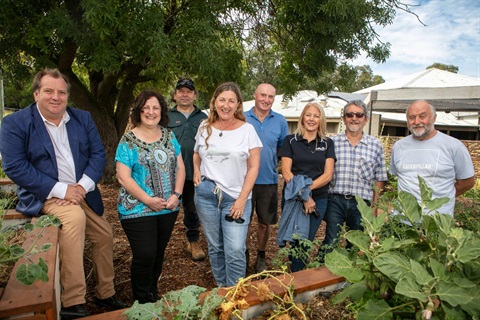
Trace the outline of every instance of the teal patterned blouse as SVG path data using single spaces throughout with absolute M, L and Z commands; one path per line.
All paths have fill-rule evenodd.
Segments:
M 130 131 L 124 134 L 120 141 L 116 151 L 115 161 L 123 164 L 130 168 L 132 172 L 132 177 L 141 188 L 149 195 L 167 199 L 172 195 L 175 190 L 175 179 L 177 164 L 177 157 L 181 152 L 181 148 L 173 132 L 161 126 L 162 136 L 159 140 L 152 143 L 146 143 L 140 140 Z M 121 186 L 117 200 L 117 207 L 119 214 L 120 220 L 147 216 L 151 216 L 171 213 L 179 210 L 179 206 L 175 210 L 165 209 L 155 212 L 146 205 L 127 192 L 124 187 Z

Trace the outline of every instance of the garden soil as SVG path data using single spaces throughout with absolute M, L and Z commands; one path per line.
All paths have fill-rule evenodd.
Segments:
M 196 285 L 211 290 L 215 285 L 208 258 L 203 261 L 196 262 L 191 260 L 186 250 L 185 226 L 183 224 L 183 212 L 180 211 L 168 246 L 166 250 L 162 276 L 158 282 L 158 293 L 162 295 L 169 291 L 178 290 L 190 285 Z M 133 304 L 133 300 L 130 283 L 130 268 L 132 256 L 128 241 L 119 221 L 116 206 L 116 200 L 119 188 L 118 184 L 103 184 L 99 187 L 103 197 L 106 217 L 112 227 L 114 235 L 114 250 L 115 284 L 117 296 L 128 304 Z M 342 319 L 343 306 L 331 306 L 328 298 L 318 297 L 311 301 L 306 311 L 310 319 L 329 319 L 333 320 Z M 95 282 L 92 263 L 89 258 L 91 247 L 87 241 L 85 256 L 85 270 L 87 281 L 87 307 L 92 314 L 96 314 L 108 311 L 94 306 L 94 290 Z M 275 243 L 278 225 L 272 226 L 266 254 L 268 268 L 272 267 L 271 261 L 279 248 Z M 250 258 L 248 274 L 254 274 L 253 266 L 256 258 L 256 237 L 252 236 L 250 240 Z M 317 237 L 324 238 L 324 223 L 318 231 Z M 202 234 L 200 242 L 206 253 L 207 249 L 206 241 Z M 256 217 L 254 216 L 252 221 L 253 235 L 256 235 Z M 280 198 L 280 191 L 283 186 L 283 181 L 279 180 L 279 200 Z

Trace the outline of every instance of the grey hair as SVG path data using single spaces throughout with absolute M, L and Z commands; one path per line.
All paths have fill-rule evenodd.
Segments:
M 406 113 L 408 113 L 409 108 L 414 104 L 420 102 L 424 102 L 428 104 L 431 109 L 432 113 L 432 117 L 434 115 L 436 115 L 436 109 L 434 105 L 429 101 L 425 99 L 418 99 L 420 100 L 416 100 L 409 105 L 406 109 Z
M 369 111 L 367 105 L 361 100 L 351 100 L 344 106 L 343 111 L 343 116 L 346 113 L 349 106 L 354 105 L 363 109 L 363 113 L 365 114 L 366 118 L 369 118 Z

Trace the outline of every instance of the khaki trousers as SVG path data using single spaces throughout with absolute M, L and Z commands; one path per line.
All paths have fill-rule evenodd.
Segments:
M 95 291 L 96 296 L 101 299 L 109 298 L 115 294 L 114 285 L 113 246 L 113 235 L 111 227 L 104 215 L 99 217 L 84 200 L 78 205 L 72 205 L 62 206 L 55 204 L 56 198 L 53 198 L 46 201 L 41 213 L 53 215 L 59 218 L 62 224 L 59 234 L 60 280 L 62 288 L 61 296 L 62 306 L 67 307 L 85 303 L 86 283 L 83 258 L 84 256 L 85 238 L 89 239 L 92 244 L 92 260 L 96 282 Z

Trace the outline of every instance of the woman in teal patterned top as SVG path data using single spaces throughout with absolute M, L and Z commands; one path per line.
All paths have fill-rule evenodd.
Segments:
M 162 271 L 164 253 L 171 235 L 179 210 L 179 206 L 185 178 L 185 169 L 182 158 L 180 146 L 174 134 L 166 128 L 168 121 L 167 105 L 162 95 L 152 91 L 144 91 L 136 98 L 131 114 L 132 130 L 125 133 L 121 139 L 117 148 L 115 160 L 118 180 L 121 186 L 117 202 L 117 206 L 122 226 L 127 236 L 132 249 L 131 282 L 134 299 L 141 303 L 154 302 L 159 299 L 157 291 L 157 283 Z

